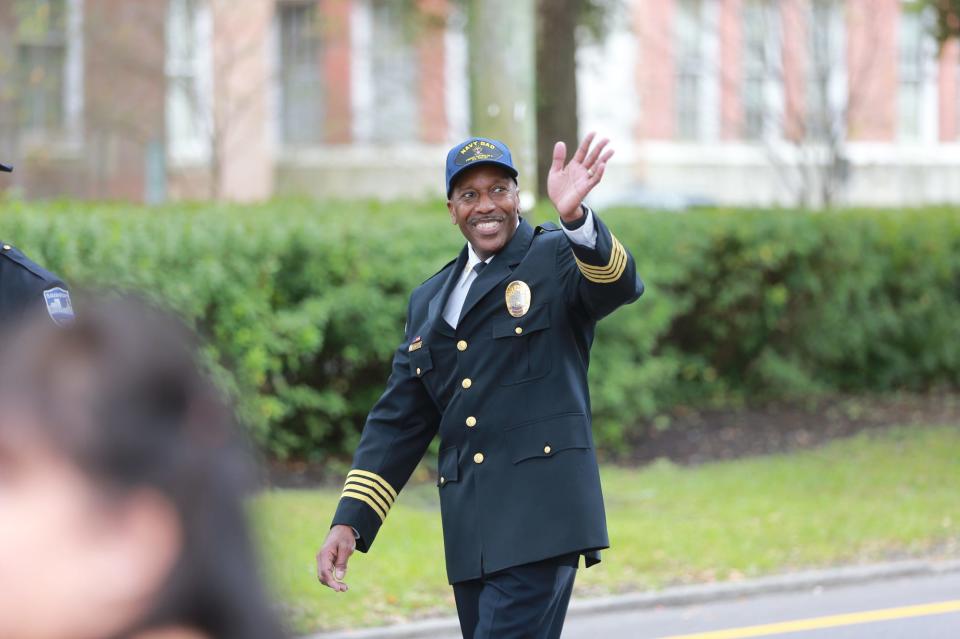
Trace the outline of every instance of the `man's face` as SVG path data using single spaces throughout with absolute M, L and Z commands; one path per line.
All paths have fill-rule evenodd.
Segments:
M 516 182 L 503 168 L 493 165 L 480 165 L 463 172 L 457 177 L 447 204 L 453 223 L 457 225 L 478 256 L 484 259 L 502 250 L 512 238 L 516 230 L 519 213 L 519 196 Z

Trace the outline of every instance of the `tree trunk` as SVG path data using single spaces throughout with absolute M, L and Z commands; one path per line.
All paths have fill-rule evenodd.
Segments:
M 536 101 L 538 192 L 539 197 L 547 197 L 546 181 L 552 158 L 553 145 L 558 141 L 565 141 L 570 156 L 578 143 L 578 106 L 576 72 L 576 50 L 575 33 L 581 0 L 537 0 Z
M 471 134 L 498 139 L 508 144 L 520 176 L 521 191 L 532 191 L 536 183 L 536 131 L 534 94 L 535 40 L 535 0 L 470 0 L 468 25 Z

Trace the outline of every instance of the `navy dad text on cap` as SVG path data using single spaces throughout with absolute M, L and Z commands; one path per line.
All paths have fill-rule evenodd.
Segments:
M 510 151 L 504 143 L 492 139 L 476 137 L 467 140 L 455 146 L 448 152 L 446 164 L 446 189 L 448 200 L 451 195 L 453 182 L 460 173 L 467 169 L 480 164 L 486 164 L 502 166 L 515 180 L 519 173 L 513 164 Z

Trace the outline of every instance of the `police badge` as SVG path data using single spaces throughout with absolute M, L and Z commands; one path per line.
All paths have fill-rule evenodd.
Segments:
M 508 284 L 506 288 L 505 299 L 507 309 L 511 316 L 516 317 L 521 317 L 527 313 L 530 307 L 531 301 L 531 292 L 529 287 L 524 281 L 516 280 Z

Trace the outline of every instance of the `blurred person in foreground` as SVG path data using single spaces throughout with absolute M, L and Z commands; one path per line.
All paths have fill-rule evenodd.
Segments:
M 25 315 L 43 308 L 46 312 L 46 321 L 52 321 L 58 324 L 65 324 L 73 318 L 73 310 L 69 291 L 61 279 L 38 265 L 11 244 L 0 240 L 0 328 L 20 319 Z M 13 167 L 0 163 L 0 173 L 9 173 L 13 171 Z M 35 312 L 38 319 L 43 316 Z
M 198 365 L 196 339 L 179 321 L 132 298 L 90 296 L 83 299 L 84 314 L 62 328 L 50 322 L 25 322 L 0 342 L 0 547 L 0 637 L 12 639 L 273 639 L 283 636 L 260 583 L 243 502 L 252 477 L 247 448 L 227 404 Z
M 471 138 L 448 151 L 446 175 L 447 208 L 451 219 L 468 241 L 458 256 L 411 294 L 403 344 L 396 351 L 386 390 L 369 414 L 328 535 L 317 557 L 319 580 L 340 593 L 348 589 L 343 579 L 353 549 L 368 550 L 398 495 L 435 435 L 439 433 L 438 482 L 447 569 L 464 637 L 559 637 L 581 555 L 588 567 L 598 562 L 600 550 L 609 546 L 597 460 L 593 445 L 587 371 L 596 322 L 621 306 L 635 301 L 644 290 L 631 255 L 583 200 L 600 181 L 613 151 L 589 134 L 568 162 L 565 144 L 555 144 L 547 191 L 561 222 L 533 227 L 521 216 L 517 176 L 508 147 L 488 138 Z

